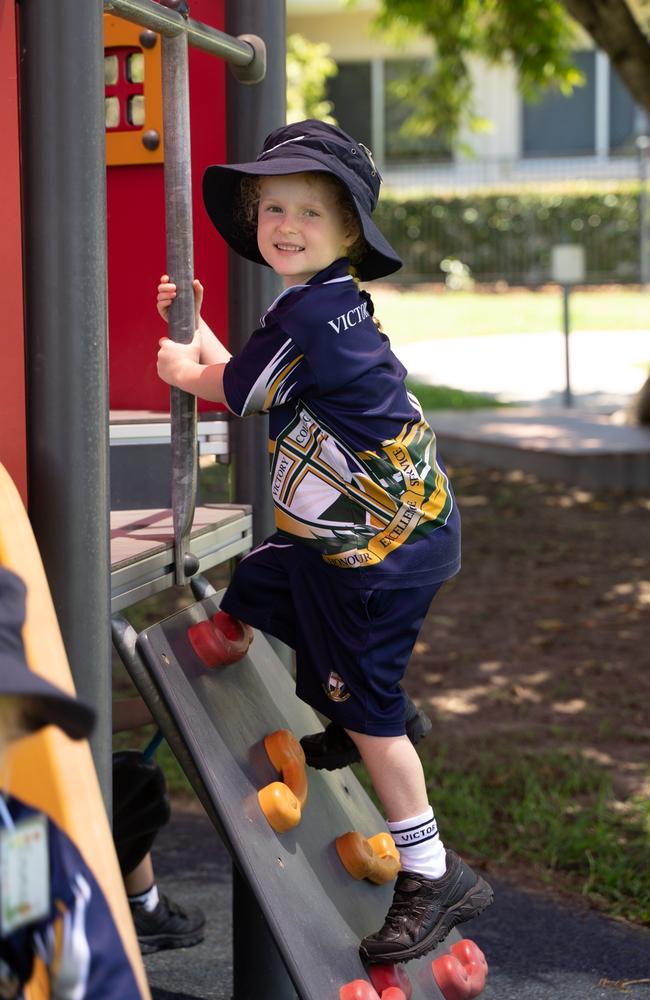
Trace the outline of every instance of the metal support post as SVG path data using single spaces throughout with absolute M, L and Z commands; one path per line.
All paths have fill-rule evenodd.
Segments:
M 650 135 L 639 135 L 636 140 L 638 159 L 640 189 L 639 194 L 639 281 L 644 288 L 650 284 L 650 261 L 648 195 L 648 152 L 650 148 Z
M 270 0 L 263 4 L 250 0 L 229 0 L 226 4 L 226 31 L 232 35 L 241 35 L 254 31 L 264 38 L 270 55 L 265 80 L 255 87 L 243 87 L 233 79 L 227 78 L 227 162 L 242 162 L 255 159 L 267 134 L 286 121 L 286 79 L 285 75 L 286 17 L 284 0 Z M 234 502 L 250 503 L 253 507 L 254 544 L 258 544 L 274 530 L 272 503 L 268 486 L 268 417 L 254 416 L 232 423 L 231 452 L 234 469 Z M 281 289 L 279 280 L 270 268 L 251 263 L 231 252 L 229 259 L 229 348 L 234 353 L 241 349 L 254 329 L 259 326 L 259 319 Z
M 257 87 L 244 87 L 227 77 L 227 162 L 243 162 L 255 159 L 267 134 L 286 122 L 286 23 L 285 0 L 270 0 L 263 4 L 250 0 L 226 0 L 226 28 L 229 34 L 239 36 L 253 31 L 265 39 L 269 55 L 266 78 Z M 233 867 L 234 903 L 233 948 L 235 1000 L 242 1000 L 253 995 L 263 1000 L 293 1000 L 295 992 L 258 905 L 245 881 Z M 268 483 L 268 417 L 253 416 L 231 423 L 231 452 L 234 469 L 234 501 L 253 504 L 254 544 L 258 544 L 274 530 L 273 510 Z M 259 326 L 259 319 L 281 289 L 280 282 L 271 269 L 247 261 L 231 252 L 229 259 L 229 348 L 234 353 L 241 349 L 254 329 Z M 268 990 L 263 996 L 258 992 L 266 979 L 258 975 L 249 991 L 248 985 L 253 967 L 270 970 Z
M 254 996 L 258 1000 L 296 1000 L 296 992 L 255 897 L 249 885 L 234 863 L 232 867 L 233 877 L 232 915 L 233 925 L 233 979 L 234 991 L 233 1000 L 245 1000 Z
M 24 229 L 28 420 L 29 514 L 45 567 L 77 692 L 94 706 L 98 718 L 90 745 L 108 811 L 111 803 L 111 672 L 109 520 L 109 459 L 106 264 L 106 209 L 103 54 L 103 10 L 101 0 L 31 0 L 20 5 L 22 176 Z
M 567 284 L 562 285 L 563 299 L 563 325 L 564 337 L 565 359 L 565 382 L 564 399 L 566 407 L 572 407 L 573 403 L 570 376 L 570 350 L 569 345 L 570 323 L 570 311 L 569 307 L 571 286 Z

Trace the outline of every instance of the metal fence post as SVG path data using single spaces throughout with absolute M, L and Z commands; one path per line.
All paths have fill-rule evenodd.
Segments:
M 637 137 L 636 144 L 638 159 L 640 189 L 639 194 L 639 276 L 640 284 L 645 287 L 650 283 L 650 254 L 648 224 L 648 152 L 650 148 L 650 136 L 644 134 Z

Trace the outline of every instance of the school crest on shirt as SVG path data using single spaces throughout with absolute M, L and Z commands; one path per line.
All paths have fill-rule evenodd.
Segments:
M 327 684 L 323 686 L 324 691 L 331 700 L 339 703 L 347 701 L 351 695 L 347 688 L 345 683 L 339 675 L 332 671 L 329 675 Z

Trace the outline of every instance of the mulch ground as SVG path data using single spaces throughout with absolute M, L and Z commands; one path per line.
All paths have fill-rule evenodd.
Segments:
M 515 753 L 519 740 L 545 748 L 554 740 L 575 746 L 611 772 L 617 793 L 623 798 L 650 790 L 650 498 L 630 495 L 599 494 L 563 484 L 543 482 L 531 475 L 463 467 L 450 470 L 461 512 L 463 527 L 463 569 L 439 593 L 425 622 L 406 678 L 409 693 L 431 708 L 436 717 L 436 739 L 452 741 L 457 752 L 481 738 L 510 738 Z

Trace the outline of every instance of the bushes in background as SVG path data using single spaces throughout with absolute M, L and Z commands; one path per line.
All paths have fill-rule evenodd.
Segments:
M 550 280 L 551 246 L 560 243 L 582 243 L 586 251 L 588 282 L 637 282 L 639 278 L 639 184 L 628 184 L 617 189 L 550 191 L 470 192 L 464 195 L 435 194 L 399 197 L 389 192 L 383 195 L 374 216 L 379 227 L 404 261 L 404 268 L 396 276 L 397 281 L 441 281 L 445 277 L 439 266 L 443 260 L 458 259 L 468 266 L 475 280 L 489 282 L 504 280 L 512 284 L 539 285 Z

